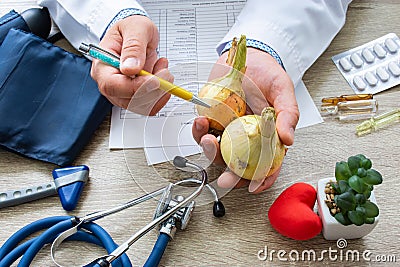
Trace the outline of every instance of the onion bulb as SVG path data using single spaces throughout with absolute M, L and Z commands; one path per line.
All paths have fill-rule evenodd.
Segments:
M 207 117 L 209 124 L 209 132 L 217 136 L 221 135 L 225 128 L 230 122 L 239 117 L 245 115 L 246 107 L 245 95 L 242 86 L 242 79 L 246 69 L 246 54 L 247 50 L 246 43 L 246 38 L 243 34 L 238 43 L 235 37 L 232 42 L 232 46 L 228 55 L 227 64 L 232 67 L 229 73 L 221 77 L 208 82 L 200 89 L 198 96 L 212 107 L 208 108 L 198 105 L 197 106 L 198 115 Z
M 281 142 L 277 133 L 275 124 L 276 116 L 274 108 L 270 107 L 265 107 L 260 115 L 248 115 L 237 118 L 227 126 L 222 135 L 220 146 L 222 156 L 229 169 L 237 175 L 248 180 L 261 180 L 275 172 L 281 165 L 286 152 L 286 148 Z

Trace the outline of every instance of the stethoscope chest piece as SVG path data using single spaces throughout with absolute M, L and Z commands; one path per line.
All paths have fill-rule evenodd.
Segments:
M 181 208 L 167 220 L 160 225 L 160 233 L 168 234 L 172 239 L 176 231 L 177 227 L 182 230 L 186 229 L 192 215 L 193 211 L 195 207 L 195 201 L 193 200 Z M 170 184 L 166 189 L 159 200 L 154 216 L 154 220 L 169 210 L 175 207 L 180 203 L 185 200 L 184 196 L 178 194 L 173 197 L 173 190 L 174 184 Z

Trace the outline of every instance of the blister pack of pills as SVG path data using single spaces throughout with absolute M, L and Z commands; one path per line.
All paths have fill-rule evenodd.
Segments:
M 400 40 L 398 36 L 392 32 L 386 35 L 360 46 L 336 55 L 331 58 L 343 76 L 352 88 L 355 93 L 371 94 L 375 94 L 400 84 Z

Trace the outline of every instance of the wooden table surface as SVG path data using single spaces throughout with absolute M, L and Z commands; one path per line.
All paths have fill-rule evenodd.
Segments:
M 398 206 L 399 190 L 398 186 L 400 149 L 399 133 L 400 123 L 360 138 L 355 135 L 355 127 L 359 122 L 343 122 L 336 120 L 327 120 L 321 124 L 297 130 L 294 145 L 290 148 L 284 161 L 280 177 L 272 188 L 259 195 L 249 194 L 246 189 L 233 190 L 222 198 L 226 211 L 226 216 L 222 218 L 213 218 L 209 194 L 202 197 L 186 230 L 177 232 L 175 238 L 169 245 L 162 261 L 162 266 L 279 266 L 283 265 L 318 266 L 322 265 L 343 266 L 367 266 L 399 265 L 400 221 Z M 383 184 L 376 187 L 375 191 L 380 211 L 380 220 L 376 228 L 366 237 L 348 241 L 347 249 L 339 250 L 335 241 L 326 241 L 321 234 L 308 241 L 294 241 L 279 234 L 271 226 L 267 218 L 268 209 L 282 191 L 296 182 L 305 182 L 315 186 L 319 178 L 333 177 L 335 163 L 361 152 L 372 159 L 374 168 L 380 171 L 384 178 Z M 108 116 L 73 165 L 85 164 L 90 167 L 90 180 L 86 186 L 77 208 L 72 212 L 63 211 L 57 196 L 51 197 L 25 204 L 0 210 L 0 244 L 21 227 L 35 220 L 50 216 L 67 214 L 81 216 L 99 210 L 106 209 L 127 201 L 178 177 L 186 177 L 187 174 L 177 171 L 168 163 L 156 165 L 152 167 L 147 166 L 142 149 L 109 151 L 108 144 L 110 121 Z M 318 108 L 323 97 L 354 93 L 331 61 L 332 56 L 392 32 L 400 36 L 400 3 L 396 0 L 356 0 L 349 7 L 346 24 L 326 51 L 306 73 L 304 81 Z M 0 190 L 4 191 L 52 181 L 51 172 L 56 166 L 23 157 L 0 149 Z M 157 203 L 153 200 L 98 221 L 113 237 L 120 244 L 151 220 Z M 288 254 L 293 251 L 315 250 L 318 256 L 324 250 L 335 249 L 344 253 L 348 250 L 370 251 L 372 261 L 349 262 L 344 259 L 325 256 L 318 260 L 282 261 L 275 256 L 262 262 L 256 254 L 265 248 L 268 252 L 282 250 Z M 97 247 L 77 242 L 63 244 L 57 257 L 64 265 L 78 266 L 106 253 Z M 128 254 L 134 266 L 141 266 L 149 254 L 157 236 L 157 231 L 153 230 L 130 248 Z M 399 107 L 400 85 L 375 95 L 379 103 L 379 113 Z M 18 1 L 2 0 L 0 4 L 0 12 L 4 13 L 14 6 L 19 12 L 36 1 Z M 33 266 L 53 266 L 46 246 L 35 259 Z M 211 180 L 215 180 L 221 170 L 210 167 L 208 171 Z M 382 263 L 377 260 L 392 260 L 395 256 L 398 262 Z M 197 155 L 192 160 L 201 160 Z

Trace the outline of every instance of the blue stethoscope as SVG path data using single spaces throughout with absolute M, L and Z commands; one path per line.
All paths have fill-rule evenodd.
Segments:
M 51 256 L 56 266 L 62 266 L 55 261 L 55 253 L 58 246 L 64 241 L 69 240 L 83 241 L 103 247 L 107 251 L 108 255 L 100 257 L 85 266 L 105 267 L 110 265 L 123 267 L 132 266 L 126 252 L 130 246 L 156 226 L 160 226 L 160 233 L 151 253 L 144 266 L 149 267 L 158 265 L 169 241 L 173 236 L 178 226 L 182 229 L 186 228 L 194 207 L 194 199 L 207 187 L 214 196 L 213 215 L 221 218 L 225 213 L 225 208 L 219 199 L 216 191 L 208 182 L 207 173 L 202 167 L 178 156 L 173 161 L 174 165 L 179 168 L 189 167 L 197 170 L 202 176 L 201 180 L 191 178 L 182 180 L 150 193 L 108 210 L 89 214 L 81 218 L 73 216 L 56 216 L 42 219 L 34 222 L 24 227 L 12 235 L 3 245 L 0 249 L 0 267 L 11 266 L 17 259 L 21 258 L 17 266 L 29 266 L 36 255 L 44 245 L 51 243 Z M 159 195 L 161 195 L 153 220 L 137 232 L 121 245 L 117 245 L 109 234 L 100 226 L 93 221 L 123 210 L 148 200 Z M 196 190 L 186 198 L 180 195 L 173 196 L 172 189 L 175 185 L 198 184 Z M 40 235 L 22 243 L 26 238 L 39 231 L 44 231 Z

